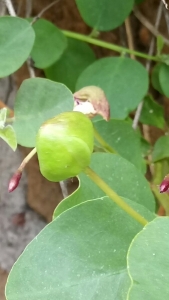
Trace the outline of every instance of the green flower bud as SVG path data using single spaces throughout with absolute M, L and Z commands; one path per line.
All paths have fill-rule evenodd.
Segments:
M 49 180 L 54 182 L 61 181 L 66 179 L 77 175 L 85 169 L 89 165 L 92 152 L 93 152 L 94 135 L 93 130 L 93 126 L 90 120 L 83 114 L 79 112 L 65 112 L 51 119 L 46 122 L 41 126 L 37 135 L 36 144 L 37 153 L 39 161 L 40 166 L 40 170 L 43 176 Z

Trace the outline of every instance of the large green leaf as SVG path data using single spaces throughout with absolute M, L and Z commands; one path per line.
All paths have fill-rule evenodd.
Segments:
M 67 44 L 67 39 L 59 29 L 49 21 L 42 19 L 40 19 L 34 23 L 33 26 L 36 36 L 34 45 L 32 50 L 31 55 L 34 61 L 36 67 L 41 68 L 41 69 L 46 68 L 53 64 L 56 60 L 58 60 L 63 53 L 66 48 Z
M 140 118 L 140 122 L 150 125 L 155 126 L 159 128 L 164 129 L 165 122 L 164 117 L 164 108 L 156 102 L 155 102 L 151 96 L 147 96 L 144 100 L 144 103 Z
M 136 234 L 141 230 L 142 226 L 134 220 L 108 198 L 101 199 L 92 201 L 88 201 L 69 210 L 62 214 L 46 227 L 28 246 L 15 264 L 9 276 L 6 291 L 7 300 L 48 300 L 65 300 L 69 299 L 78 300 L 91 300 L 95 299 L 100 300 L 124 300 L 129 286 L 129 280 L 126 267 L 126 256 L 129 245 Z M 142 212 L 145 217 L 151 220 L 155 217 L 144 208 L 135 203 L 135 207 Z M 129 199 L 128 203 L 133 203 Z
M 168 300 L 169 296 L 169 254 L 169 217 L 160 217 L 162 218 L 157 218 L 146 226 L 134 239 L 130 247 L 128 255 L 128 266 L 130 275 L 132 281 L 130 290 L 127 299 L 130 300 L 151 300 L 160 300 L 158 299 Z
M 0 17 L 0 77 L 4 77 L 9 75 L 14 72 L 21 67 L 21 65 L 25 62 L 29 55 L 33 46 L 35 35 L 34 31 L 28 21 L 17 17 L 11 17 L 8 16 L 4 17 Z
M 168 158 L 169 156 L 169 137 L 167 136 L 163 136 L 159 138 L 156 142 L 154 146 L 154 148 L 152 154 L 152 158 L 153 162 L 155 162 L 165 158 Z
M 103 31 L 107 31 L 115 28 L 121 25 L 127 16 L 128 16 L 132 9 L 134 4 L 134 0 L 126 0 L 128 1 L 120 0 L 103 0 L 105 1 L 99 0 L 76 0 L 77 6 L 84 21 L 90 26 L 98 30 Z
M 14 110 L 15 114 L 14 128 L 17 135 L 17 139 L 18 143 L 24 146 L 31 147 L 35 146 L 36 135 L 39 128 L 43 122 L 53 117 L 62 112 L 67 111 L 71 111 L 73 108 L 73 95 L 67 87 L 60 83 L 53 82 L 47 79 L 39 78 L 32 78 L 24 81 L 18 91 L 16 98 Z
M 92 155 L 91 168 L 112 188 L 117 192 L 120 196 L 128 198 L 148 208 L 149 210 L 154 211 L 155 209 L 155 203 L 153 195 L 151 191 L 148 183 L 145 178 L 141 173 L 135 166 L 125 159 L 117 155 L 106 153 L 96 153 Z M 79 174 L 79 186 L 77 190 L 71 195 L 62 201 L 57 207 L 54 213 L 54 218 L 60 214 L 64 211 L 84 201 L 104 196 L 104 192 L 99 188 L 84 174 Z
M 111 117 L 119 119 L 125 119 L 131 111 L 135 109 L 139 103 L 140 103 L 147 92 L 148 88 L 148 74 L 145 68 L 138 62 L 128 58 L 122 57 L 111 57 L 107 58 L 103 58 L 98 60 L 84 70 L 78 79 L 76 86 L 76 90 L 89 85 L 94 85 L 98 86 L 103 89 L 105 93 L 110 104 L 111 110 Z
M 109 145 L 111 145 L 116 152 L 131 162 L 137 167 L 142 171 L 144 166 L 144 172 L 145 170 L 145 163 L 143 163 L 142 151 L 141 146 L 141 138 L 138 134 L 132 127 L 132 126 L 129 122 L 121 120 L 116 120 L 112 119 L 108 122 L 102 120 L 95 122 L 94 125 L 100 134 L 105 140 Z
M 80 75 L 83 70 L 95 60 L 95 56 L 94 53 L 90 47 L 85 43 L 74 39 L 68 38 L 68 46 L 67 48 L 60 59 L 54 64 L 45 70 L 45 73 L 46 77 L 52 80 L 64 83 L 66 86 L 72 90 L 72 92 L 75 92 L 75 84 L 79 75 Z

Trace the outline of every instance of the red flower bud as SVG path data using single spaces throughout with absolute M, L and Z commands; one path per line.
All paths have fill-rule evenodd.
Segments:
M 160 185 L 160 193 L 164 193 L 164 192 L 168 191 L 169 187 L 169 174 L 167 175 L 166 175 L 164 179 Z
M 19 184 L 22 174 L 22 172 L 18 171 L 12 176 L 12 177 L 9 183 L 8 190 L 10 192 L 14 191 L 17 187 Z

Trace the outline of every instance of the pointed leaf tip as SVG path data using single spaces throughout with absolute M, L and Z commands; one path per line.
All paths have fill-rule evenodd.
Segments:
M 166 175 L 164 179 L 160 185 L 160 193 L 162 193 L 166 192 L 169 188 L 169 174 L 167 175 Z
M 19 184 L 22 174 L 21 172 L 17 171 L 12 177 L 9 183 L 8 190 L 10 192 L 14 191 L 17 187 Z

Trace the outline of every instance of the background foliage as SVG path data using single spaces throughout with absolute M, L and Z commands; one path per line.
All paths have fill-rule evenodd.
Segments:
M 169 169 L 168 161 L 169 155 L 168 119 L 165 115 L 163 104 L 164 97 L 169 97 L 168 78 L 169 74 L 168 55 L 162 53 L 165 42 L 162 36 L 156 38 L 157 53 L 140 52 L 133 50 L 129 41 L 129 48 L 103 41 L 100 32 L 109 32 L 124 25 L 132 12 L 141 1 L 102 0 L 75 0 L 82 20 L 90 27 L 90 36 L 63 30 L 44 18 L 22 18 L 15 16 L 0 17 L 0 78 L 7 76 L 16 71 L 27 61 L 30 74 L 40 72 L 47 78 L 31 78 L 24 80 L 18 90 L 15 101 L 14 118 L 10 118 L 7 108 L 0 110 L 0 135 L 14 151 L 18 144 L 27 147 L 35 147 L 38 130 L 45 121 L 63 112 L 73 110 L 74 102 L 73 93 L 86 86 L 97 86 L 103 90 L 110 105 L 111 116 L 108 123 L 99 116 L 92 120 L 94 127 L 103 139 L 103 143 L 95 139 L 94 152 L 91 156 L 90 166 L 108 185 L 114 193 L 114 197 L 106 196 L 98 181 L 98 187 L 84 170 L 78 175 L 79 187 L 57 206 L 53 215 L 53 219 L 27 247 L 13 267 L 9 276 L 6 288 L 6 300 L 41 299 L 106 299 L 127 300 L 138 299 L 168 299 L 168 220 L 168 195 L 160 195 L 157 186 Z M 154 144 L 146 140 L 145 129 L 148 124 L 161 130 L 161 135 Z M 137 218 L 126 213 L 125 206 L 116 204 L 118 197 L 145 220 L 144 227 Z M 108 57 L 101 58 L 97 56 L 96 46 L 111 50 Z M 54 162 L 48 157 L 51 168 L 59 168 L 60 162 Z M 69 136 L 65 137 L 66 149 L 71 152 Z M 152 62 L 153 69 L 146 67 L 144 59 Z M 158 218 L 159 209 L 164 206 L 166 212 Z M 136 117 L 139 112 L 139 118 L 135 126 Z M 82 130 L 82 136 L 87 133 Z M 115 55 L 113 51 L 120 53 Z M 79 131 L 81 126 L 77 124 Z

